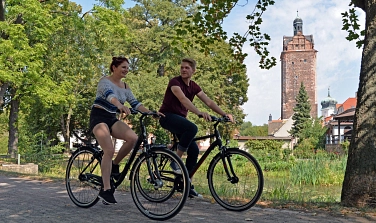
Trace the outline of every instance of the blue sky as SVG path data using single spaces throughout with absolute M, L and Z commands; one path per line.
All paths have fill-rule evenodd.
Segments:
M 339 103 L 343 103 L 348 97 L 354 97 L 358 87 L 362 49 L 356 48 L 355 42 L 350 42 L 345 39 L 348 33 L 342 30 L 342 20 L 341 13 L 347 11 L 350 0 L 319 0 L 311 1 L 277 0 L 274 6 L 269 7 L 267 11 L 263 13 L 263 23 L 261 27 L 263 33 L 268 33 L 271 37 L 271 41 L 268 48 L 271 53 L 277 60 L 277 65 L 269 70 L 263 70 L 258 67 L 259 57 L 248 44 L 243 49 L 248 55 L 245 61 L 250 85 L 247 94 L 249 99 L 247 103 L 242 106 L 246 115 L 245 121 L 249 121 L 256 125 L 261 125 L 266 124 L 270 113 L 274 119 L 280 118 L 281 98 L 281 66 L 279 58 L 282 50 L 283 36 L 293 36 L 293 21 L 297 16 L 297 11 L 299 11 L 299 16 L 303 21 L 303 35 L 313 35 L 314 43 L 314 47 L 317 51 L 317 62 L 316 66 L 317 78 L 317 103 L 319 108 L 318 114 L 321 115 L 321 101 L 327 96 L 329 86 L 331 97 L 335 98 Z M 240 34 L 244 34 L 248 26 L 245 16 L 253 11 L 255 0 L 250 0 L 246 6 L 240 6 L 246 4 L 246 0 L 240 0 L 238 5 L 224 22 L 223 26 L 226 32 L 230 35 L 236 31 Z M 74 0 L 83 7 L 84 12 L 89 10 L 98 1 L 92 0 Z M 363 11 L 357 9 L 359 16 L 359 22 L 364 28 L 364 23 L 365 19 Z M 124 7 L 128 8 L 135 4 L 131 1 L 125 1 Z

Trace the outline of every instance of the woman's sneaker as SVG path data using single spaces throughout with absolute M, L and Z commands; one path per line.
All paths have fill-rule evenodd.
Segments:
M 109 189 L 105 191 L 102 188 L 98 196 L 100 198 L 101 198 L 103 203 L 106 204 L 116 204 L 117 202 L 114 197 L 112 192 L 111 189 Z
M 174 173 L 178 174 L 182 174 L 182 172 L 180 168 L 175 161 L 171 161 L 170 166 L 174 172 Z
M 203 196 L 197 192 L 194 188 L 194 185 L 191 184 L 191 188 L 189 192 L 189 197 L 192 198 L 196 197 L 197 198 L 203 198 Z

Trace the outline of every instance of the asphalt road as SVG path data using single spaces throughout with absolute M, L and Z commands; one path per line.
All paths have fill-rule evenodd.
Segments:
M 156 222 L 147 218 L 139 212 L 132 200 L 130 193 L 116 190 L 115 194 L 116 198 L 119 203 L 115 205 L 104 205 L 100 202 L 88 209 L 80 208 L 74 205 L 68 197 L 65 187 L 64 182 L 37 180 L 25 177 L 12 176 L 0 173 L 0 222 L 4 223 L 55 222 L 73 222 L 77 223 L 96 222 Z M 376 222 L 376 218 L 365 217 L 354 215 L 334 215 L 326 212 L 304 211 L 297 211 L 254 207 L 246 211 L 240 212 L 234 212 L 228 211 L 217 204 L 208 201 L 197 199 L 188 199 L 182 211 L 175 217 L 164 222 L 191 222 L 195 223 L 218 222 L 254 222 L 261 223 L 292 222 L 296 223 L 315 222 L 344 222 L 353 223 Z

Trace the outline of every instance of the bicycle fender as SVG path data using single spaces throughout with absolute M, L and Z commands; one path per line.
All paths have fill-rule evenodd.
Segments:
M 221 151 L 217 153 L 212 159 L 208 167 L 209 170 L 211 166 L 215 164 L 215 162 L 214 164 L 215 160 L 220 159 L 221 153 Z M 226 151 L 233 150 L 239 150 L 239 148 L 234 147 L 232 148 L 227 148 Z M 207 179 L 209 178 L 209 174 L 207 170 Z

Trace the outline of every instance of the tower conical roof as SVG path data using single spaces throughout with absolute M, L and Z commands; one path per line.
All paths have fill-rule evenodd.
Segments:
M 294 20 L 293 22 L 294 32 L 294 36 L 298 34 L 298 33 L 303 34 L 303 21 L 298 15 L 298 10 L 297 12 L 297 16 Z

